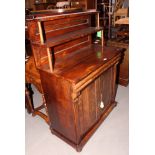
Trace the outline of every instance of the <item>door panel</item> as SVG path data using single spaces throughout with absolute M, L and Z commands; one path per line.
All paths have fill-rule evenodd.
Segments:
M 79 96 L 78 113 L 79 118 L 80 116 L 79 122 L 81 136 L 82 135 L 85 133 L 94 125 L 104 112 L 104 110 L 111 101 L 112 85 L 112 68 L 109 69 L 103 73 L 97 78 L 92 82 L 85 88 L 81 91 L 81 95 Z M 104 105 L 101 106 L 101 101 Z
M 99 117 L 104 113 L 104 109 L 106 108 L 109 103 L 110 105 L 112 94 L 111 96 L 112 92 L 112 80 L 113 82 L 112 77 L 112 68 L 110 68 L 110 69 L 105 72 L 105 73 L 100 76 L 100 103 L 99 101 L 97 105 L 98 107 L 98 117 Z M 101 102 L 103 102 L 103 104 L 104 108 L 101 107 Z
M 94 92 L 95 88 L 95 84 L 94 82 L 90 84 L 82 91 L 80 98 L 80 104 L 82 111 L 82 122 L 79 123 L 82 124 L 83 124 L 82 129 L 82 133 L 86 132 L 96 121 L 96 103 L 95 90 Z

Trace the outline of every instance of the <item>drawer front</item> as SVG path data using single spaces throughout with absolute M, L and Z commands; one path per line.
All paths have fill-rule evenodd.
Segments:
M 81 136 L 85 134 L 97 121 L 105 111 L 107 105 L 111 103 L 112 95 L 112 79 L 113 75 L 112 72 L 112 68 L 109 69 L 103 73 L 87 86 L 81 91 L 81 95 L 79 97 L 78 110 L 79 122 L 80 130 L 80 134 Z

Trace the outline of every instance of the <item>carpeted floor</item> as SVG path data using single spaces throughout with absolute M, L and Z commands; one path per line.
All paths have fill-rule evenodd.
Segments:
M 117 93 L 116 100 L 118 104 L 93 135 L 86 144 L 83 149 L 80 153 L 76 152 L 73 148 L 64 142 L 62 140 L 51 134 L 49 127 L 39 116 L 33 117 L 26 112 L 25 113 L 25 139 L 26 139 L 25 143 L 25 147 L 26 155 L 82 155 L 128 155 L 129 153 L 129 87 L 124 87 L 119 85 Z M 41 102 L 41 96 L 33 86 L 34 94 L 34 103 L 37 104 Z

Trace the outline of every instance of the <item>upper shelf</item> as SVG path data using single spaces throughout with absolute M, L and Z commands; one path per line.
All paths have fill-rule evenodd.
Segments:
M 86 36 L 90 34 L 92 34 L 98 31 L 103 30 L 103 28 L 101 27 L 89 27 L 87 28 L 86 28 L 72 32 L 69 32 L 59 36 L 52 37 L 46 40 L 44 44 L 42 44 L 39 42 L 34 42 L 33 44 L 41 45 L 47 47 L 52 47 L 63 43 L 68 42 L 75 39 Z
M 60 11 L 63 9 L 58 9 L 57 13 L 56 14 L 55 10 L 50 9 L 52 10 L 48 10 L 44 11 L 46 10 L 41 11 L 42 13 L 36 12 L 28 16 L 27 16 L 26 20 L 29 21 L 33 20 L 34 21 L 39 21 L 41 22 L 53 20 L 63 18 L 68 18 L 72 16 L 72 17 L 75 16 L 83 15 L 88 14 L 95 14 L 100 12 L 95 9 L 93 9 L 75 12 L 71 13 L 68 9 L 69 13 L 68 12 L 64 13 Z M 70 9 L 71 11 L 73 10 L 71 9 Z M 43 12 L 45 14 L 42 14 Z M 45 15 L 46 13 L 46 17 Z

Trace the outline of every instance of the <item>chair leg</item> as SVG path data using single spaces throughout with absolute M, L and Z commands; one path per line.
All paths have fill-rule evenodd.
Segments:
M 48 124 L 50 125 L 49 117 L 48 112 L 48 111 L 45 99 L 44 95 L 42 93 L 42 97 L 44 106 L 47 116 Z
M 44 94 L 42 94 L 42 100 L 43 102 L 41 106 L 34 108 L 33 99 L 33 92 L 31 86 L 31 84 L 27 83 L 26 82 L 25 91 L 25 106 L 27 110 L 28 113 L 31 114 L 33 115 L 31 116 L 35 116 L 37 115 L 44 119 L 46 123 L 50 125 L 49 122 L 50 122 L 49 119 L 48 112 L 45 99 L 44 96 Z M 45 108 L 46 114 L 45 114 L 39 110 L 43 109 L 44 108 Z
M 50 125 L 49 123 L 50 121 L 49 120 L 48 113 L 46 105 L 46 102 L 43 94 L 42 93 L 42 98 L 43 102 L 42 105 L 36 108 L 34 108 L 34 110 L 32 114 L 32 116 L 36 116 L 37 115 L 44 119 L 47 124 Z M 45 114 L 39 110 L 43 109 L 44 108 L 45 108 L 46 114 Z
M 30 114 L 34 112 L 33 102 L 32 104 L 33 101 L 32 98 L 32 93 L 29 89 L 28 85 L 26 83 L 25 90 L 25 106 L 26 108 L 28 113 Z

